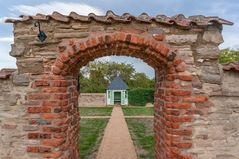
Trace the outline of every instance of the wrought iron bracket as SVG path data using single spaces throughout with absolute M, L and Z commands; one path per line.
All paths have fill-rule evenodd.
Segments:
M 42 42 L 44 42 L 46 40 L 47 36 L 44 31 L 41 30 L 41 25 L 39 21 L 36 21 L 34 24 L 35 27 L 38 27 L 39 32 L 37 36 L 38 36 L 38 39 Z

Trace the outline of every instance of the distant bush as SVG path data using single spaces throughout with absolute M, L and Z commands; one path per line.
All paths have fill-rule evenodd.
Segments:
M 154 89 L 138 88 L 133 89 L 129 90 L 128 95 L 129 105 L 141 106 L 145 106 L 148 103 L 153 103 L 154 101 Z
M 239 61 L 239 51 L 227 49 L 224 49 L 220 51 L 219 58 L 219 63 L 223 63 L 232 62 Z

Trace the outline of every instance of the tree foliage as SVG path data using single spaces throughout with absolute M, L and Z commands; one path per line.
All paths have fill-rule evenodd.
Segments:
M 105 61 L 95 61 L 90 63 L 80 71 L 80 86 L 81 92 L 94 93 L 100 93 L 105 92 L 106 89 L 108 85 L 113 79 L 114 77 L 119 76 L 124 80 L 130 89 L 133 88 L 153 88 L 154 86 L 154 79 L 151 79 L 144 74 L 146 73 L 140 73 L 136 72 L 135 68 L 130 64 L 120 63 Z
M 154 79 L 149 79 L 146 75 L 145 73 L 137 73 L 139 72 L 135 73 L 133 76 L 133 79 L 131 81 L 130 88 L 154 88 L 154 83 L 155 83 Z
M 220 51 L 219 58 L 219 62 L 222 63 L 232 62 L 239 61 L 239 52 L 238 50 L 224 49 Z

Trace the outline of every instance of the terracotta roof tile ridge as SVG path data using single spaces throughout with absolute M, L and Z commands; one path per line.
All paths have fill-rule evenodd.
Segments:
M 7 79 L 11 76 L 13 72 L 17 71 L 17 69 L 11 68 L 4 68 L 0 70 L 0 79 Z
M 222 64 L 223 68 L 223 70 L 228 71 L 232 70 L 239 71 L 239 61 L 234 61 L 236 62 L 230 62 Z
M 62 22 L 69 22 L 71 19 L 80 21 L 85 22 L 90 22 L 93 20 L 100 22 L 107 23 L 111 23 L 114 21 L 125 23 L 133 21 L 136 21 L 148 23 L 152 23 L 153 21 L 158 23 L 172 25 L 177 25 L 183 27 L 187 27 L 185 28 L 191 27 L 192 24 L 195 24 L 199 26 L 205 26 L 210 25 L 213 23 L 217 23 L 227 25 L 233 25 L 233 23 L 227 20 L 220 18 L 216 16 L 208 16 L 198 15 L 186 17 L 182 14 L 178 14 L 170 17 L 165 15 L 157 15 L 154 17 L 149 16 L 147 13 L 143 13 L 137 16 L 132 15 L 129 13 L 125 13 L 120 16 L 116 14 L 112 11 L 108 10 L 105 15 L 96 15 L 93 13 L 88 14 L 87 16 L 85 15 L 80 15 L 76 12 L 72 12 L 68 15 L 64 15 L 60 13 L 55 11 L 50 15 L 39 14 L 39 13 L 34 16 L 26 15 L 21 16 L 20 15 L 21 19 L 6 19 L 5 23 L 6 22 L 9 23 L 26 22 L 24 21 L 34 20 L 47 21 L 51 19 Z

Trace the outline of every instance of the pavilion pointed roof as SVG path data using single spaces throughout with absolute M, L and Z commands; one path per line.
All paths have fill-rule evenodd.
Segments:
M 128 87 L 126 83 L 122 80 L 120 76 L 118 76 L 114 78 L 111 82 L 107 89 L 108 90 L 124 90 L 128 89 Z

